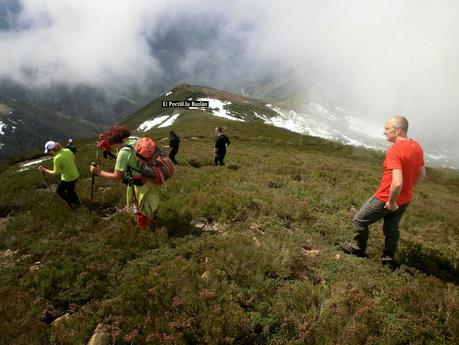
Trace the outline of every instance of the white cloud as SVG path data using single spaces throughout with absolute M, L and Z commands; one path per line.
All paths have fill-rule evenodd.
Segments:
M 83 82 L 95 85 L 119 85 L 169 77 L 174 71 L 187 82 L 231 85 L 241 77 L 268 74 L 274 66 L 303 80 L 305 98 L 309 101 L 329 101 L 382 125 L 389 114 L 405 114 L 410 121 L 410 135 L 428 142 L 440 141 L 459 146 L 455 130 L 459 125 L 459 99 L 456 95 L 459 84 L 459 28 L 457 21 L 459 1 L 399 0 L 376 1 L 358 0 L 301 0 L 283 1 L 235 0 L 230 3 L 222 0 L 171 0 L 165 1 L 129 0 L 20 0 L 23 10 L 17 21 L 19 28 L 0 32 L 0 78 L 5 76 L 29 85 L 43 85 L 55 81 Z M 160 58 L 167 60 L 170 52 L 159 47 L 152 51 L 151 43 L 169 31 L 191 21 L 195 23 L 179 42 L 171 42 L 169 49 L 181 50 L 183 41 L 189 43 L 175 63 L 167 67 L 160 64 Z M 195 37 L 193 30 L 210 30 L 204 42 Z
M 87 82 L 94 85 L 99 85 L 115 80 L 142 78 L 147 70 L 158 70 L 154 56 L 149 55 L 148 46 L 143 36 L 146 27 L 154 27 L 155 23 L 148 20 L 167 5 L 163 2 L 139 1 L 132 2 L 100 0 L 96 1 L 82 0 L 58 1 L 48 0 L 30 0 L 22 2 L 23 9 L 19 22 L 25 27 L 20 30 L 0 33 L 1 48 L 5 53 L 0 56 L 0 75 L 11 77 L 28 84 L 41 85 L 54 81 Z

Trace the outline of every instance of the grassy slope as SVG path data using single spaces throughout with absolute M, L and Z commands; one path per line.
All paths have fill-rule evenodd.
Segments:
M 41 175 L 34 170 L 18 173 L 16 166 L 0 173 L 0 302 L 0 344 L 81 344 L 87 342 L 98 323 L 104 323 L 114 343 L 206 344 L 453 344 L 459 341 L 458 239 L 459 235 L 459 178 L 446 171 L 430 170 L 428 180 L 416 190 L 416 197 L 403 220 L 399 257 L 403 267 L 392 273 L 378 263 L 384 238 L 379 224 L 372 227 L 369 244 L 369 260 L 342 255 L 335 246 L 340 239 L 352 239 L 351 220 L 357 209 L 374 191 L 379 181 L 383 156 L 376 153 L 335 144 L 257 123 L 240 123 L 211 117 L 201 112 L 187 112 L 172 127 L 183 139 L 177 159 L 182 163 L 168 186 L 160 210 L 156 233 L 144 233 L 137 230 L 130 215 L 118 212 L 109 218 L 110 211 L 124 206 L 124 185 L 96 179 L 95 212 L 90 216 L 86 207 L 72 214 L 58 197 L 47 192 Z M 82 177 L 76 187 L 85 204 L 89 198 L 91 181 L 87 166 L 94 156 L 94 141 L 79 142 L 78 160 Z M 221 124 L 232 141 L 224 168 L 211 167 L 213 127 Z M 170 127 L 151 131 L 152 137 L 165 138 Z M 71 317 L 55 325 L 47 324 L 68 311 Z M 192 221 L 207 224 L 202 230 L 192 226 Z M 103 161 L 103 168 L 113 169 L 113 161 Z

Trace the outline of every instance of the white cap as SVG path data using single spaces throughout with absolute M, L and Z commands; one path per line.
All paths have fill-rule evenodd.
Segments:
M 68 139 L 68 142 L 73 142 L 73 139 Z
M 45 150 L 44 152 L 45 154 L 49 152 L 47 151 L 54 149 L 56 146 L 56 142 L 52 141 L 48 141 L 45 145 Z

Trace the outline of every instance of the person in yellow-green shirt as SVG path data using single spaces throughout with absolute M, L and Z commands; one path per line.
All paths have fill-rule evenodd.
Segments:
M 77 181 L 80 176 L 76 164 L 76 160 L 73 152 L 67 148 L 63 148 L 59 143 L 52 141 L 48 141 L 45 145 L 45 154 L 53 155 L 53 171 L 42 166 L 37 167 L 39 171 L 50 175 L 56 175 L 60 174 L 61 180 L 56 190 L 57 194 L 64 200 L 66 201 L 71 208 L 74 206 L 79 206 L 80 202 L 75 190 L 75 186 Z

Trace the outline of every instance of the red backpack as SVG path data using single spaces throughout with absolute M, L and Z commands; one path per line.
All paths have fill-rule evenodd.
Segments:
M 174 165 L 170 159 L 161 148 L 159 148 L 154 140 L 148 137 L 143 137 L 138 139 L 134 146 L 128 145 L 124 146 L 131 148 L 135 153 L 141 169 L 139 171 L 130 167 L 132 170 L 136 170 L 142 174 L 142 184 L 146 182 L 146 179 L 150 179 L 154 183 L 160 185 L 165 183 L 173 174 L 175 169 Z

